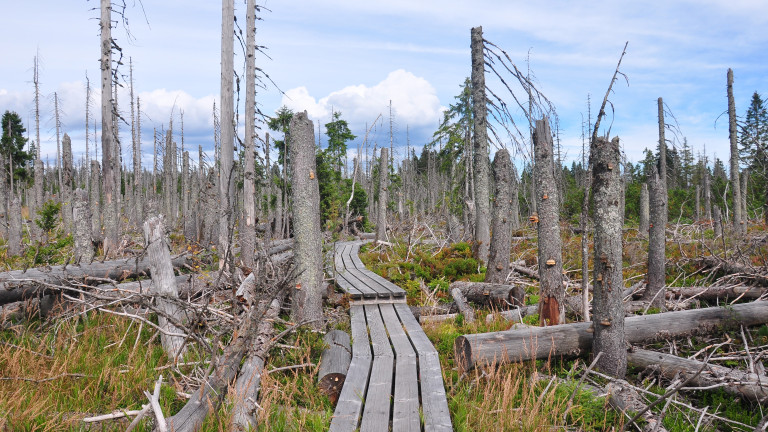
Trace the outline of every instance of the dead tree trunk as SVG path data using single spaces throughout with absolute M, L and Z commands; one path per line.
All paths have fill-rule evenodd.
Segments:
M 119 190 L 117 190 L 118 156 L 116 152 L 114 124 L 113 119 L 115 111 L 112 88 L 112 59 L 111 52 L 113 42 L 111 36 L 111 0 L 101 0 L 101 17 L 100 21 L 101 33 L 101 122 L 102 158 L 102 178 L 104 201 L 103 209 L 105 230 L 104 243 L 104 250 L 106 255 L 113 256 L 117 252 L 119 231 L 119 217 L 117 205 Z
M 165 228 L 161 217 L 152 217 L 143 224 L 144 235 L 152 280 L 152 285 L 155 293 L 159 295 L 157 307 L 168 316 L 173 318 L 180 323 L 183 321 L 183 312 L 175 301 L 179 297 L 173 267 L 170 256 L 170 250 L 165 237 Z M 182 356 L 185 338 L 180 330 L 169 320 L 164 316 L 159 316 L 158 321 L 163 332 L 160 336 L 162 345 L 168 357 L 176 361 Z
M 531 327 L 526 329 L 477 334 L 467 334 L 457 338 L 454 346 L 456 358 L 463 371 L 479 365 L 488 365 L 553 357 L 581 355 L 593 348 L 594 325 L 599 327 L 600 323 L 571 323 L 563 325 L 548 327 Z M 750 303 L 727 306 L 627 317 L 624 328 L 626 343 L 635 344 L 662 340 L 674 337 L 689 336 L 722 331 L 724 327 L 729 328 L 757 325 L 768 322 L 768 302 L 759 301 Z
M 292 315 L 294 320 L 298 322 L 312 321 L 315 328 L 322 328 L 322 286 L 323 282 L 322 267 L 322 255 L 319 199 L 319 188 L 316 169 L 313 123 L 308 119 L 306 111 L 294 114 L 290 124 L 290 153 L 293 178 L 292 196 L 293 220 L 295 243 L 294 252 L 297 278 L 292 293 Z M 382 152 L 385 157 L 387 152 Z
M 91 215 L 87 200 L 87 193 L 82 189 L 78 189 L 74 191 L 73 212 L 75 251 L 75 263 L 90 263 L 94 257 L 94 250 L 92 238 Z
M 195 187 L 193 180 L 194 176 L 190 174 L 190 159 L 188 151 L 183 151 L 182 170 L 181 176 L 184 179 L 182 192 L 183 204 L 183 212 L 184 218 L 183 223 L 184 235 L 187 242 L 192 242 L 196 240 L 196 209 L 197 205 L 192 198 L 192 192 Z
M 510 196 L 511 229 L 516 230 L 520 228 L 520 221 L 519 198 L 519 183 L 518 176 L 516 168 L 512 165 L 512 170 L 511 174 L 512 178 Z
M 389 173 L 388 164 L 389 159 L 388 150 L 386 147 L 382 147 L 381 150 L 379 165 L 379 194 L 377 216 L 376 236 L 375 241 L 386 241 L 387 216 L 388 184 Z
M 742 208 L 742 216 L 744 224 L 743 234 L 746 234 L 748 221 L 749 221 L 749 215 L 747 209 L 747 196 L 749 173 L 749 168 L 745 168 L 740 174 L 740 178 L 741 184 L 740 183 L 741 200 L 740 204 Z
M 648 184 L 643 182 L 640 196 L 639 233 L 643 236 L 649 236 L 649 224 L 650 204 Z
M 508 151 L 501 148 L 494 156 L 493 167 L 495 182 L 494 209 L 492 221 L 492 235 L 485 282 L 492 283 L 504 283 L 509 273 L 509 263 L 511 243 L 510 211 L 511 169 L 512 165 Z
M 563 284 L 562 265 L 562 243 L 560 235 L 558 196 L 555 173 L 553 143 L 548 118 L 537 120 L 533 134 L 535 157 L 534 173 L 538 216 L 538 255 L 540 287 L 540 304 L 539 311 L 541 325 L 556 325 L 565 323 L 565 288 Z M 621 235 L 621 226 L 618 233 Z M 618 174 L 618 165 L 616 170 Z
M 727 93 L 728 103 L 729 125 L 730 157 L 730 175 L 731 185 L 733 192 L 733 225 L 735 236 L 741 236 L 746 233 L 746 226 L 742 212 L 741 199 L 742 192 L 740 188 L 739 173 L 739 155 L 738 151 L 736 110 L 733 92 L 733 71 L 729 68 L 727 72 Z
M 691 377 L 688 387 L 713 388 L 722 388 L 725 392 L 750 402 L 764 403 L 768 398 L 768 378 L 752 373 L 748 373 L 722 366 L 679 357 L 670 354 L 640 349 L 633 349 L 627 353 L 628 363 L 634 367 L 655 369 L 664 377 L 671 380 L 679 378 L 685 380 Z
M 246 51 L 245 56 L 246 66 L 245 89 L 245 124 L 244 149 L 245 155 L 243 175 L 244 225 L 241 229 L 241 258 L 245 266 L 252 268 L 254 264 L 254 252 L 256 240 L 255 226 L 256 220 L 255 187 L 255 159 L 254 155 L 255 149 L 255 96 L 256 86 L 255 82 L 256 74 L 255 56 L 256 48 L 255 36 L 256 30 L 256 6 L 254 0 L 248 0 L 246 7 Z
M 524 305 L 525 289 L 519 286 L 507 285 L 492 283 L 457 281 L 450 284 L 450 289 L 459 289 L 466 299 L 480 305 L 506 309 L 515 306 L 520 306 Z
M 620 154 L 618 136 L 610 141 L 601 137 L 592 143 L 591 154 L 593 161 L 593 196 L 595 208 L 595 240 L 593 298 L 593 318 L 594 330 L 593 353 L 604 352 L 596 367 L 617 378 L 623 378 L 626 373 L 626 353 L 624 327 L 624 309 L 622 301 L 623 282 L 622 267 L 622 223 L 618 206 L 621 187 L 619 167 Z
M 89 194 L 89 202 L 91 209 L 91 234 L 93 239 L 98 242 L 102 240 L 101 223 L 100 188 L 101 183 L 99 179 L 101 175 L 99 162 L 92 159 L 90 168 L 91 188 Z
M 219 187 L 220 209 L 218 241 L 220 261 L 219 266 L 223 267 L 231 245 L 230 234 L 234 220 L 233 210 L 234 176 L 234 104 L 233 96 L 234 54 L 234 0 L 222 0 L 221 71 L 221 84 L 220 88 L 221 102 L 221 144 L 219 174 Z
M 652 168 L 649 180 L 650 188 L 650 225 L 648 253 L 647 285 L 642 300 L 650 301 L 652 306 L 660 309 L 664 309 L 665 295 L 664 289 L 666 274 L 665 268 L 666 226 L 666 194 L 654 166 Z
M 489 215 L 490 211 L 489 206 L 489 170 L 487 136 L 487 110 L 486 106 L 484 69 L 485 63 L 482 27 L 471 28 L 471 46 L 472 68 L 471 76 L 474 126 L 474 180 L 475 202 L 475 245 L 477 249 L 476 258 L 483 263 L 488 263 L 490 236 Z
M 9 211 L 9 224 L 8 233 L 7 252 L 9 256 L 17 256 L 22 254 L 22 228 L 21 205 L 20 198 L 14 195 L 12 191 L 9 191 L 9 195 L 13 196 L 10 202 Z M 3 177 L 0 181 L 5 182 Z
M 62 182 L 61 186 L 62 206 L 62 218 L 64 225 L 65 232 L 69 233 L 73 233 L 73 195 L 73 163 L 71 141 L 69 135 L 65 133 L 62 140 Z
M 714 219 L 713 226 L 714 234 L 715 238 L 720 238 L 723 234 L 722 213 L 718 205 L 713 205 L 713 221 Z

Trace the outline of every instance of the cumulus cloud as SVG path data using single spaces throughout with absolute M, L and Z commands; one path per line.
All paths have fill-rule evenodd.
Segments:
M 304 86 L 288 90 L 282 99 L 282 104 L 295 111 L 307 111 L 310 118 L 324 121 L 330 118 L 332 110 L 340 112 L 350 124 L 358 127 L 374 121 L 379 114 L 388 115 L 390 100 L 399 123 L 417 127 L 436 124 L 442 112 L 440 102 L 435 89 L 427 80 L 402 69 L 398 69 L 389 73 L 384 80 L 370 87 L 363 85 L 348 86 L 318 99 L 310 94 L 308 89 Z

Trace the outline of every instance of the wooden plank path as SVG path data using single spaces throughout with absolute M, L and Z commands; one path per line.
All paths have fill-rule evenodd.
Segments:
M 407 306 L 405 291 L 367 269 L 358 257 L 361 242 L 336 243 L 333 262 L 337 285 L 351 297 L 350 315 L 352 331 L 352 360 L 331 422 L 330 431 L 338 432 L 367 431 L 452 431 L 452 427 L 438 354 Z

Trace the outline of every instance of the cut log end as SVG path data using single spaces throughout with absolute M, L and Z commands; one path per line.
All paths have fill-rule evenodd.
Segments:
M 465 336 L 459 336 L 455 341 L 454 350 L 455 358 L 458 364 L 460 372 L 464 372 L 469 370 L 475 366 L 472 357 L 472 348 L 470 343 Z
M 341 373 L 334 373 L 326 375 L 319 380 L 318 387 L 323 394 L 327 395 L 331 403 L 335 405 L 337 401 L 345 381 L 346 375 Z

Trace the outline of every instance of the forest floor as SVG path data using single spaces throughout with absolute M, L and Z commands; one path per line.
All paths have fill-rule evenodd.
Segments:
M 147 402 L 144 391 L 150 391 L 160 375 L 164 377 L 159 400 L 167 416 L 179 411 L 209 369 L 210 353 L 193 345 L 180 363 L 174 365 L 162 350 L 156 330 L 128 317 L 77 306 L 42 318 L 32 308 L 12 313 L 5 309 L 0 320 L 0 431 L 125 430 L 131 416 L 84 424 L 86 418 L 109 413 L 138 410 Z M 461 315 L 448 321 L 423 326 L 439 353 L 454 427 L 458 431 L 619 430 L 632 413 L 622 413 L 608 406 L 604 392 L 607 379 L 587 370 L 589 358 L 555 358 L 474 369 L 461 374 L 454 359 L 454 339 L 463 334 L 507 330 L 512 324 L 497 318 L 485 322 L 490 310 L 477 307 L 475 323 L 466 322 Z M 394 232 L 392 246 L 364 246 L 361 258 L 369 268 L 406 289 L 411 306 L 447 305 L 452 301 L 448 287 L 455 280 L 483 281 L 485 269 L 473 259 L 469 244 L 449 240 L 438 224 L 409 223 L 409 231 Z M 334 410 L 331 401 L 316 388 L 318 365 L 323 347 L 322 334 L 303 328 L 285 334 L 272 348 L 262 379 L 258 413 L 259 431 L 326 431 Z M 730 275 L 705 269 L 697 258 L 712 255 L 746 263 L 761 271 L 768 268 L 768 249 L 765 226 L 750 226 L 749 240 L 737 243 L 716 239 L 706 225 L 670 225 L 667 246 L 667 286 L 703 286 L 733 284 L 751 280 L 749 275 Z M 753 430 L 768 411 L 767 406 L 743 401 L 719 389 L 679 392 L 653 408 L 663 419 L 664 428 L 671 431 Z M 688 357 L 706 348 L 718 364 L 744 369 L 749 361 L 767 362 L 768 325 L 703 336 L 659 341 L 646 348 Z M 10 259 L 0 256 L 0 266 L 7 269 L 65 262 L 71 251 L 71 238 L 52 234 L 47 243 L 29 251 L 27 255 Z M 629 228 L 624 235 L 624 286 L 631 287 L 644 278 L 648 241 Z M 581 277 L 581 236 L 563 229 L 563 256 L 570 294 L 578 294 Z M 515 233 L 510 260 L 535 270 L 537 243 L 535 229 L 522 229 Z M 677 384 L 645 371 L 629 370 L 628 383 L 642 390 L 648 404 Z M 350 331 L 345 300 L 325 308 L 329 327 Z M 230 416 L 231 400 L 206 419 L 203 431 L 226 431 Z M 526 287 L 526 304 L 537 304 L 538 281 L 513 272 L 508 283 Z M 206 330 L 220 351 L 230 340 L 212 325 Z M 174 252 L 189 250 L 205 254 L 179 237 L 171 236 Z M 693 308 L 713 305 L 696 299 L 671 306 Z M 292 327 L 286 314 L 276 324 L 279 331 Z M 143 420 L 135 430 L 151 431 L 151 419 Z M 538 315 L 524 318 L 526 325 L 538 325 Z M 225 299 L 221 304 L 222 314 L 232 312 Z M 627 425 L 627 430 L 639 430 L 642 425 Z M 574 315 L 568 321 L 578 321 L 581 317 Z

